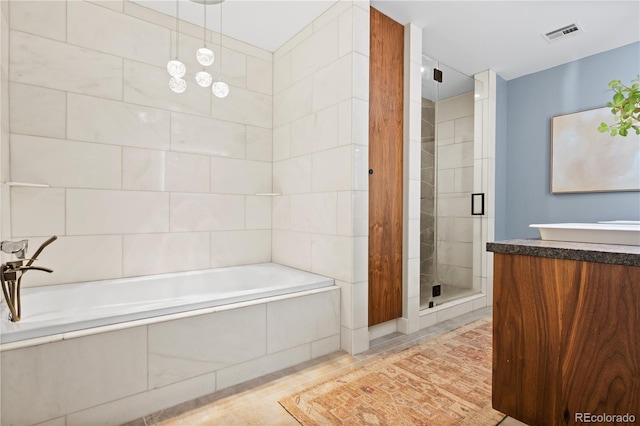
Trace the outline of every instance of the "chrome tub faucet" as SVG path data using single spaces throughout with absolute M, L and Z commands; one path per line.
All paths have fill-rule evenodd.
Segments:
M 21 302 L 20 295 L 21 281 L 24 274 L 30 270 L 37 270 L 52 273 L 52 269 L 32 265 L 44 248 L 57 239 L 55 235 L 48 239 L 37 249 L 32 258 L 25 259 L 28 246 L 28 240 L 24 240 L 16 242 L 4 241 L 0 243 L 0 249 L 4 252 L 10 254 L 14 254 L 18 260 L 6 262 L 1 265 L 0 274 L 0 278 L 3 294 L 10 311 L 9 320 L 13 322 L 18 322 L 21 318 Z

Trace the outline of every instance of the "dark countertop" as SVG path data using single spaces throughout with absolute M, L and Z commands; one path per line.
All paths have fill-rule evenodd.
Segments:
M 640 267 L 640 246 L 615 245 L 607 244 L 584 243 L 555 241 L 535 239 L 515 239 L 503 241 L 487 243 L 487 251 L 496 253 L 531 256 L 611 264 L 615 264 Z

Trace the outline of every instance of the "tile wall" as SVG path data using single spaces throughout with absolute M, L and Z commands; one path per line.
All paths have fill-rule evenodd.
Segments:
M 342 289 L 342 349 L 354 353 L 368 349 L 367 283 L 368 251 L 368 112 L 369 1 L 339 1 L 274 53 L 273 170 L 273 190 L 284 195 L 273 198 L 273 258 L 275 262 L 332 277 Z
M 8 181 L 10 177 L 9 171 L 9 82 L 8 78 L 9 74 L 9 52 L 8 48 L 9 38 L 8 11 L 8 1 L 0 1 L 0 183 Z M 0 217 L 5 218 L 9 218 L 10 212 L 10 200 L 9 187 L 5 185 L 0 185 Z M 11 235 L 11 231 L 8 220 L 3 219 L 0 223 L 0 241 L 10 239 Z M 3 255 L 0 259 L 4 260 L 6 259 Z
M 474 93 L 471 92 L 437 102 L 437 119 L 438 123 L 436 139 L 438 160 L 437 169 L 437 251 L 436 249 L 438 282 L 464 288 L 471 288 L 473 284 L 473 219 L 470 215 L 470 195 L 473 191 L 474 179 Z
M 210 90 L 197 86 L 192 75 L 199 70 L 194 52 L 203 45 L 201 28 L 183 22 L 180 26 L 179 46 L 180 58 L 187 66 L 187 91 L 179 95 L 169 91 L 166 63 L 174 55 L 176 36 L 175 20 L 129 1 L 51 1 L 25 2 L 2 2 L 2 151 L 3 181 L 48 184 L 49 188 L 11 187 L 11 221 L 3 212 L 3 238 L 10 231 L 14 239 L 29 238 L 32 251 L 47 237 L 54 234 L 61 238 L 43 252 L 39 264 L 55 269 L 53 274 L 31 274 L 24 285 L 41 285 L 131 276 L 271 261 L 272 198 L 255 194 L 272 192 L 272 84 L 273 54 L 229 38 L 223 38 L 224 80 L 230 84 L 230 95 L 222 100 L 213 96 Z M 219 34 L 207 32 L 208 45 L 220 58 Z M 7 162 L 6 132 L 11 131 L 10 179 L 6 178 Z M 318 157 L 315 161 L 333 161 L 333 157 Z M 8 121 L 5 105 L 10 98 Z M 5 48 L 8 33 L 10 50 Z

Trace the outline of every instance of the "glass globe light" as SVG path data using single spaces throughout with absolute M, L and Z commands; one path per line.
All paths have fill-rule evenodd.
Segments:
M 221 81 L 218 81 L 213 84 L 212 89 L 213 92 L 215 96 L 219 98 L 223 98 L 227 96 L 229 92 L 229 86 L 225 83 Z
M 180 78 L 172 77 L 169 82 L 169 86 L 172 91 L 176 93 L 183 93 L 186 89 L 186 82 L 184 79 Z
M 196 56 L 197 60 L 201 65 L 206 66 L 212 65 L 214 61 L 214 52 L 209 49 L 205 47 L 204 47 L 197 49 Z
M 176 59 L 177 60 L 172 60 L 168 62 L 167 66 L 167 70 L 170 75 L 175 78 L 180 79 L 186 74 L 186 68 L 184 64 L 178 60 Z
M 209 87 L 212 83 L 212 77 L 208 72 L 204 71 L 201 71 L 196 74 L 196 83 L 202 87 Z

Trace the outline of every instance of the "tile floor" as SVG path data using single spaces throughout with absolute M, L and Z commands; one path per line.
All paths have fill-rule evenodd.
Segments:
M 332 354 L 274 373 L 250 381 L 149 415 L 126 424 L 125 426 L 185 426 L 208 425 L 298 425 L 297 421 L 292 417 L 278 404 L 278 400 L 292 393 L 348 372 L 388 353 L 398 351 L 424 340 L 433 338 L 472 321 L 491 315 L 491 308 L 484 308 L 409 335 L 396 333 L 373 340 L 368 351 L 354 356 L 341 352 Z M 507 417 L 499 426 L 518 426 L 524 424 Z

